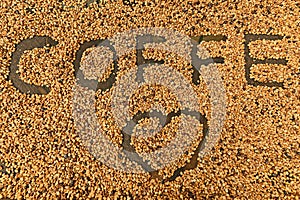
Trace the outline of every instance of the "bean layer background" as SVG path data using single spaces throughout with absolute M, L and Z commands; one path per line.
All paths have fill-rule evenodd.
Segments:
M 1 0 L 0 5 L 0 167 L 0 198 L 19 199 L 80 199 L 111 197 L 145 199 L 180 199 L 229 198 L 256 199 L 277 198 L 298 199 L 300 194 L 300 138 L 299 134 L 300 108 L 300 15 L 300 1 L 167 1 L 161 2 L 147 1 L 123 2 L 47 1 L 37 0 L 31 1 Z M 141 27 L 161 27 L 173 29 L 192 37 L 207 35 L 223 35 L 227 40 L 202 42 L 202 45 L 209 50 L 212 57 L 223 57 L 224 62 L 216 64 L 222 76 L 227 98 L 227 116 L 220 139 L 210 155 L 198 160 L 197 168 L 191 170 L 187 170 L 173 181 L 164 182 L 151 178 L 149 174 L 139 175 L 120 173 L 97 162 L 81 143 L 79 136 L 75 132 L 71 106 L 73 85 L 75 80 L 73 63 L 76 58 L 75 54 L 81 44 L 87 41 L 112 37 L 115 33 Z M 15 87 L 9 77 L 13 53 L 20 42 L 35 36 L 48 36 L 58 44 L 23 52 L 20 59 L 18 72 L 21 80 L 28 84 L 43 85 L 50 89 L 47 95 L 25 94 Z M 285 59 L 286 63 L 254 63 L 248 70 L 249 58 L 263 59 Z M 258 35 L 277 35 L 283 38 L 275 40 L 260 40 L 250 41 Z

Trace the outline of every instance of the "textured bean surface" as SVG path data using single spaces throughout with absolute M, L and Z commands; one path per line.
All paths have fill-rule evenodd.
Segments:
M 0 199 L 184 199 L 299 199 L 300 193 L 300 14 L 300 2 L 296 0 L 236 1 L 119 1 L 47 0 L 1 0 L 0 5 Z M 98 161 L 89 151 L 76 132 L 72 113 L 73 87 L 75 80 L 74 72 L 81 61 L 81 68 L 88 68 L 90 51 L 97 57 L 97 51 L 87 48 L 80 62 L 78 52 L 84 43 L 113 37 L 116 33 L 142 27 L 162 27 L 175 30 L 190 37 L 203 40 L 199 46 L 206 48 L 215 61 L 223 81 L 227 97 L 226 118 L 219 140 L 209 155 L 197 159 L 193 154 L 203 134 L 204 125 L 199 127 L 199 133 L 188 152 L 178 159 L 175 164 L 157 172 L 139 174 L 119 172 Z M 172 93 L 163 87 L 152 85 L 139 89 L 131 101 L 130 111 L 131 115 L 147 110 L 149 106 L 164 103 L 162 112 L 169 113 L 175 112 L 180 105 Z M 130 144 L 140 154 L 170 143 L 178 127 L 177 123 L 184 115 L 172 117 L 171 121 L 159 134 L 147 141 L 142 135 L 146 132 L 143 128 L 156 121 L 143 119 L 135 129 Z M 98 121 L 102 123 L 104 131 L 113 144 L 122 147 L 123 137 L 116 125 L 107 102 L 111 102 L 111 91 L 100 91 L 96 92 Z M 200 78 L 200 84 L 193 86 L 199 98 L 199 113 L 204 114 L 210 122 L 210 104 L 206 86 Z M 170 55 L 165 65 L 175 68 L 192 82 L 191 66 L 179 57 Z M 135 69 L 136 52 L 119 58 L 117 78 L 131 69 Z M 107 70 L 94 73 L 87 70 L 85 76 L 91 78 L 104 73 L 99 81 L 106 79 L 114 68 L 109 62 Z M 165 57 L 166 52 L 148 50 L 142 53 L 146 57 L 160 60 Z M 210 36 L 220 36 L 218 40 L 211 41 Z

